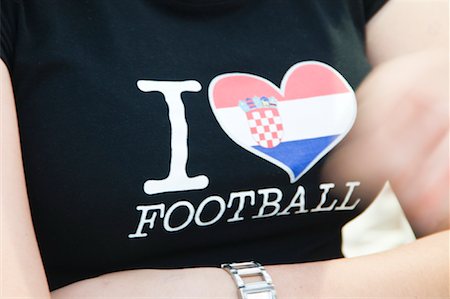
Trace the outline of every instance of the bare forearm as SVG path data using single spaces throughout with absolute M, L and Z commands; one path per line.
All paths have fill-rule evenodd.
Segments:
M 449 232 L 445 231 L 419 240 L 413 243 L 391 251 L 365 257 L 299 264 L 268 266 L 266 268 L 273 278 L 279 298 L 328 297 L 403 297 L 407 296 L 430 297 L 445 297 L 449 295 Z M 114 297 L 127 298 L 137 297 L 160 298 L 237 298 L 237 292 L 232 280 L 225 271 L 215 268 L 199 268 L 195 269 L 167 270 L 134 270 L 109 274 L 77 283 L 53 292 L 52 298 Z
M 235 298 L 237 294 L 233 282 L 229 276 L 225 271 L 218 268 L 192 268 L 188 269 L 166 270 L 155 270 L 151 269 L 123 271 L 104 275 L 72 284 L 68 286 L 52 292 L 52 299 L 83 298 L 96 298 L 100 297 L 107 298 L 136 298 L 140 297 L 151 298 Z
M 394 298 L 405 297 L 428 298 L 447 298 L 449 294 L 449 232 L 445 231 L 419 240 L 411 244 L 387 252 L 358 258 L 346 259 L 339 259 L 330 261 L 302 264 L 268 267 L 281 298 L 318 297 L 352 297 L 361 298 L 365 297 L 380 298 L 390 297 Z

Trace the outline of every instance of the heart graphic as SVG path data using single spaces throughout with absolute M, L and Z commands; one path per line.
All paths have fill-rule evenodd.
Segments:
M 286 73 L 279 88 L 271 82 L 261 77 L 255 75 L 242 73 L 231 73 L 219 75 L 212 80 L 209 87 L 209 98 L 211 107 L 218 122 L 227 135 L 238 145 L 252 153 L 278 166 L 288 173 L 291 183 L 295 182 L 341 141 L 351 128 L 356 118 L 356 100 L 354 92 L 344 77 L 333 68 L 323 63 L 314 61 L 308 61 L 295 64 Z

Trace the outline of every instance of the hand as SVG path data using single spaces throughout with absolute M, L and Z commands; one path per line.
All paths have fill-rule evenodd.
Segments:
M 338 182 L 346 180 L 360 180 L 365 195 L 375 196 L 385 181 L 389 180 L 413 228 L 419 236 L 449 228 L 449 71 L 448 50 L 434 50 L 407 55 L 388 62 L 374 69 L 357 91 L 358 106 L 358 115 L 354 127 L 338 148 L 332 152 L 324 170 L 324 178 Z

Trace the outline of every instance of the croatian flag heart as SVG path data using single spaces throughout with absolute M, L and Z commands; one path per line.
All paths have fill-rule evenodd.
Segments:
M 343 76 L 330 66 L 320 62 L 311 61 L 294 64 L 286 73 L 279 88 L 271 82 L 258 76 L 242 73 L 232 73 L 220 75 L 213 79 L 209 87 L 209 98 L 211 107 L 220 126 L 235 143 L 252 153 L 276 165 L 288 173 L 291 183 L 295 182 L 341 141 L 351 128 L 356 118 L 356 100 L 354 92 Z

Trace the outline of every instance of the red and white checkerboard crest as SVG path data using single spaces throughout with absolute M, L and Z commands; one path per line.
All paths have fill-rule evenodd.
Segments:
M 252 98 L 248 98 L 239 102 L 239 106 L 243 109 L 246 114 L 251 134 L 254 139 L 261 147 L 268 148 L 274 148 L 280 144 L 283 136 L 283 126 L 277 105 L 277 100 L 273 97 L 268 98 L 266 97 L 254 97 Z

